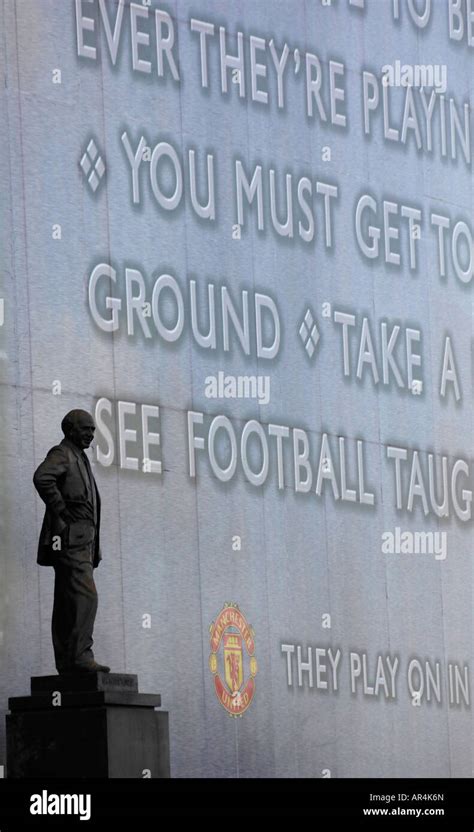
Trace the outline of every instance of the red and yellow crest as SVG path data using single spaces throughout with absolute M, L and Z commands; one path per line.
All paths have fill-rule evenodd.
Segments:
M 215 621 L 210 626 L 210 638 L 211 654 L 209 660 L 209 667 L 214 676 L 214 684 L 217 696 L 222 705 L 231 716 L 241 716 L 251 703 L 255 692 L 255 676 L 257 672 L 257 662 L 255 656 L 254 632 L 235 602 L 227 602 Z M 248 663 L 247 679 L 245 669 Z

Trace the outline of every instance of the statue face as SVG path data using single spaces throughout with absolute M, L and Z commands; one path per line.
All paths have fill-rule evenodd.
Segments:
M 80 414 L 77 418 L 74 425 L 69 434 L 68 438 L 78 447 L 82 450 L 89 447 L 94 437 L 95 429 L 95 425 L 91 416 Z

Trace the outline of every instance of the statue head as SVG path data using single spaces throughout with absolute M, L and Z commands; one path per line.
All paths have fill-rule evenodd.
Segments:
M 86 411 L 79 409 L 75 409 L 66 414 L 61 423 L 61 427 L 66 438 L 70 440 L 75 445 L 82 450 L 89 447 L 94 437 L 95 429 L 95 423 L 93 417 Z

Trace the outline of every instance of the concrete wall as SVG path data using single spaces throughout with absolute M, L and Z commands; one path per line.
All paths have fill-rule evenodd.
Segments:
M 5 713 L 8 697 L 27 693 L 30 676 L 55 672 L 50 630 L 54 571 L 36 566 L 36 547 L 44 507 L 32 487 L 33 470 L 61 437 L 60 420 L 73 407 L 85 407 L 100 418 L 92 460 L 103 503 L 103 560 L 95 575 L 100 599 L 95 634 L 96 657 L 121 672 L 138 673 L 141 691 L 159 691 L 170 714 L 172 774 L 179 777 L 472 776 L 472 525 L 469 492 L 472 488 L 472 167 L 454 126 L 456 158 L 452 158 L 451 105 L 463 126 L 464 105 L 473 106 L 472 49 L 457 17 L 449 27 L 448 3 L 434 0 L 428 25 L 414 19 L 424 6 L 403 1 L 396 21 L 389 0 L 367 1 L 365 11 L 344 0 L 270 0 L 226 2 L 175 0 L 131 12 L 128 1 L 117 25 L 117 53 L 114 65 L 99 3 L 1 0 L 0 289 L 6 305 L 0 354 L 1 392 L 0 707 Z M 237 604 L 253 634 L 255 663 L 235 626 L 237 666 L 242 668 L 242 691 L 253 678 L 254 697 L 241 716 L 232 716 L 215 695 L 217 675 L 225 688 L 224 647 L 219 643 L 211 672 L 210 630 L 227 601 Z M 419 88 L 387 87 L 386 129 L 398 130 L 398 141 L 384 137 L 382 67 L 399 63 L 446 67 L 447 92 L 434 94 L 432 121 L 426 118 Z M 206 379 L 219 374 L 269 377 L 270 400 L 206 397 Z M 280 344 L 273 359 L 258 354 L 254 297 L 272 298 L 278 315 Z M 263 230 L 258 227 L 257 196 L 239 224 L 236 174 L 238 161 L 248 177 L 261 165 Z M 214 157 L 215 219 L 198 217 L 190 193 L 189 150 L 195 150 L 199 203 L 207 203 L 206 156 Z M 381 545 L 397 530 L 435 533 L 432 553 L 384 553 Z M 221 312 L 223 286 L 239 313 L 249 303 L 249 346 L 246 352 L 231 323 L 226 350 Z M 170 14 L 179 80 L 174 79 L 165 50 L 159 76 L 154 8 Z M 191 321 L 191 281 L 195 281 L 200 331 L 208 332 L 208 284 L 214 285 L 216 348 L 199 345 Z M 222 91 L 218 26 L 225 27 L 227 53 L 237 55 L 237 32 L 243 32 L 244 77 L 227 72 L 227 92 Z M 248 464 L 258 473 L 264 441 L 268 448 L 268 473 L 263 484 L 253 484 L 242 463 L 241 434 L 250 419 L 258 423 L 247 447 Z M 361 235 L 370 245 L 368 225 L 381 229 L 379 256 L 364 255 L 356 233 L 356 205 L 365 193 L 376 201 L 362 214 Z M 282 224 L 286 217 L 286 173 L 292 176 L 294 233 L 283 237 L 272 220 L 270 169 L 275 170 L 275 209 Z M 92 138 L 106 165 L 105 175 L 93 192 L 79 164 Z M 161 141 L 173 146 L 183 170 L 183 197 L 175 210 L 164 204 L 176 188 L 172 164 L 153 150 Z M 126 328 L 126 268 L 141 272 L 144 296 Z M 209 87 L 202 87 L 199 33 L 191 31 L 191 18 L 215 24 L 207 43 Z M 140 165 L 136 204 L 123 133 L 136 151 L 141 135 L 150 150 Z M 196 450 L 196 477 L 190 475 L 188 412 L 205 414 L 194 434 L 205 437 L 206 448 Z M 376 75 L 379 101 L 364 132 L 363 71 Z M 321 336 L 312 357 L 306 353 L 298 330 L 309 307 Z M 159 421 L 149 420 L 148 431 L 160 433 L 160 444 L 143 449 L 140 405 L 159 406 Z M 429 492 L 429 453 L 441 502 L 443 463 L 447 469 L 446 509 L 435 511 Z M 90 277 L 99 263 L 116 270 L 98 281 L 96 319 L 89 300 Z M 399 325 L 393 355 L 400 377 L 382 360 L 383 322 L 388 339 Z M 182 292 L 183 333 L 173 342 L 162 336 L 177 321 L 175 286 Z M 448 218 L 443 272 L 432 213 Z M 278 55 L 288 46 L 280 108 L 271 39 Z M 77 16 L 93 19 L 94 31 L 81 30 L 84 45 L 97 48 L 96 57 L 79 54 Z M 303 455 L 307 438 L 312 487 L 303 490 L 308 471 L 301 462 L 297 492 L 293 446 Z M 298 181 L 310 180 L 303 197 L 312 208 L 314 238 L 302 239 L 310 221 L 298 201 Z M 267 72 L 253 77 L 269 102 L 252 100 L 251 35 L 256 60 Z M 410 233 L 402 205 L 421 211 L 412 241 L 417 264 L 410 264 Z M 228 417 L 216 434 L 214 470 L 208 452 L 209 425 L 218 414 Z M 387 449 L 405 448 L 398 508 L 394 463 Z M 285 426 L 279 483 L 277 441 L 268 426 Z M 264 345 L 274 340 L 271 311 L 262 312 Z M 330 226 L 316 181 L 338 189 L 327 198 Z M 159 296 L 153 285 L 163 273 L 177 281 Z M 110 39 L 121 7 L 107 0 Z M 321 78 L 321 112 L 306 72 Z M 469 694 L 448 686 L 457 666 Z M 133 63 L 133 19 L 144 36 Z M 162 471 L 146 471 L 145 456 L 161 461 Z M 400 230 L 384 240 L 383 201 L 388 225 Z M 119 402 L 133 403 L 120 428 Z M 345 99 L 331 98 L 330 73 Z M 140 278 L 129 271 L 132 295 L 138 295 Z M 0 763 L 5 760 L 4 725 L 0 722 Z M 122 299 L 122 308 L 106 308 L 106 296 Z M 356 316 L 345 330 L 336 312 Z M 345 452 L 346 494 L 341 476 L 341 446 Z M 117 331 L 100 325 L 117 313 Z M 236 451 L 235 474 L 215 474 L 231 464 Z M 349 366 L 344 368 L 344 332 L 349 344 Z M 425 663 L 441 683 L 438 697 Z M 311 647 L 312 677 L 304 668 Z

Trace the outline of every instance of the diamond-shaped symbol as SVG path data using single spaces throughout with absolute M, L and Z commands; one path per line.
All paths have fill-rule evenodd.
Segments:
M 96 191 L 106 171 L 106 167 L 102 157 L 99 153 L 97 146 L 93 139 L 90 139 L 86 149 L 80 161 L 80 166 L 92 191 Z
M 305 350 L 309 358 L 311 359 L 315 352 L 320 336 L 314 317 L 310 309 L 308 308 L 301 323 L 298 331 Z
M 88 156 L 85 153 L 82 158 L 80 163 L 85 175 L 87 175 L 92 166 Z
M 105 172 L 105 165 L 101 157 L 99 157 L 96 163 L 96 172 L 101 179 L 104 174 Z

